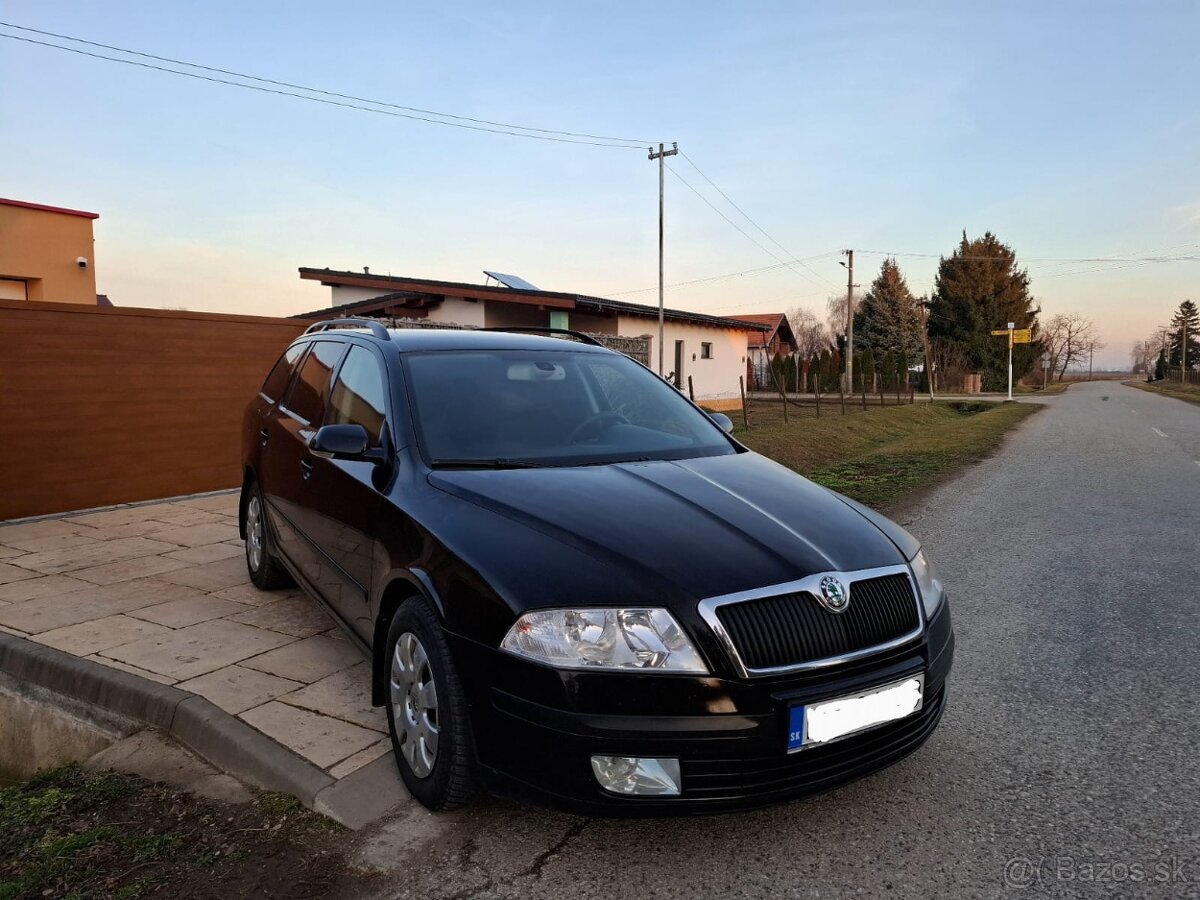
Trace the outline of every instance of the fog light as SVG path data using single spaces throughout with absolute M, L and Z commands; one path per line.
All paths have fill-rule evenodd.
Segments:
M 590 758 L 595 776 L 602 787 L 611 792 L 627 795 L 679 795 L 681 791 L 680 762 L 674 758 L 640 758 L 596 755 Z

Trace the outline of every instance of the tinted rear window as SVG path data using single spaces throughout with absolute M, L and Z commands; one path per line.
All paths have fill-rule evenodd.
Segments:
M 311 424 L 318 424 L 322 422 L 330 387 L 331 376 L 345 346 L 338 342 L 320 341 L 312 344 L 312 350 L 305 358 L 284 404 L 288 410 Z
M 275 365 L 267 377 L 260 391 L 273 402 L 279 400 L 286 389 L 297 361 L 305 347 L 303 343 L 288 348 Z

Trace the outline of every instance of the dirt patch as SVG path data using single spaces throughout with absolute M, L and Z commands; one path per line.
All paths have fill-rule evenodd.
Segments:
M 26 783 L 0 790 L 0 900 L 51 897 L 110 898 L 168 897 L 173 898 L 339 898 L 361 893 L 368 881 L 346 869 L 346 858 L 352 847 L 352 834 L 328 819 L 303 809 L 293 798 L 263 792 L 251 802 L 233 805 L 202 799 L 136 777 L 111 773 L 91 774 L 72 766 L 45 773 Z

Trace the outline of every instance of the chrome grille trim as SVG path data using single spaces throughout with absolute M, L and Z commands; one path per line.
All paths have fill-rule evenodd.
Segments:
M 833 571 L 818 572 L 799 580 L 705 599 L 699 602 L 698 611 L 715 635 L 741 676 L 746 678 L 761 677 L 825 668 L 887 651 L 913 641 L 922 635 L 927 625 L 918 585 L 909 566 L 904 564 L 845 572 Z M 830 657 L 783 666 L 767 668 L 750 668 L 746 666 L 732 638 L 716 614 L 718 608 L 726 605 L 789 594 L 800 593 L 819 594 L 821 578 L 833 576 L 849 586 L 851 603 L 854 599 L 853 584 L 858 581 L 898 574 L 906 575 L 916 608 L 918 626 L 913 630 L 892 640 L 866 648 Z

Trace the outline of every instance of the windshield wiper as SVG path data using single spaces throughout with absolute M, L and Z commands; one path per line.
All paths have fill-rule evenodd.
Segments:
M 431 463 L 431 468 L 444 469 L 521 469 L 546 467 L 542 464 L 525 460 L 502 458 L 449 458 L 445 459 L 434 459 Z

